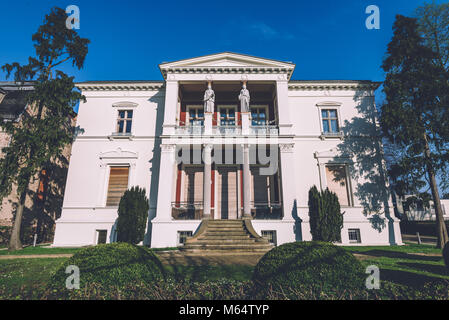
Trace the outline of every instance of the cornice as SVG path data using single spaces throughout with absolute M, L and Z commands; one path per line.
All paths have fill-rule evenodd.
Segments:
M 228 74 L 287 74 L 289 80 L 292 75 L 294 69 L 292 68 L 267 67 L 263 66 L 252 67 L 244 66 L 240 67 L 234 66 L 227 66 L 219 67 L 218 65 L 213 67 L 173 67 L 161 69 L 164 79 L 166 79 L 168 74 Z
M 332 90 L 336 90 L 349 91 L 356 90 L 354 91 L 362 90 L 360 91 L 374 90 L 378 89 L 381 84 L 380 82 L 362 81 L 346 81 L 336 82 L 328 81 L 330 82 L 320 81 L 314 82 L 289 82 L 289 90 L 302 91 L 309 91 Z
M 144 91 L 159 90 L 165 88 L 165 82 L 122 82 L 124 83 L 116 82 L 89 82 L 85 83 L 80 83 L 76 84 L 76 87 L 83 91 Z

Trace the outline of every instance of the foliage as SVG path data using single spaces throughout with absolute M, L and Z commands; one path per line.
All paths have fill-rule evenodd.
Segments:
M 120 201 L 118 212 L 117 231 L 117 240 L 120 242 L 126 242 L 134 244 L 140 243 L 144 238 L 148 218 L 149 204 L 148 198 L 146 196 L 146 190 L 138 187 L 133 187 L 125 192 Z
M 35 178 L 38 173 L 62 153 L 63 149 L 73 138 L 73 129 L 71 119 L 73 115 L 73 109 L 79 101 L 85 98 L 75 88 L 74 79 L 56 68 L 65 62 L 71 61 L 73 66 L 82 69 L 87 54 L 89 40 L 81 38 L 74 30 L 66 28 L 67 15 L 64 9 L 55 7 L 45 18 L 44 23 L 32 37 L 36 56 L 28 58 L 28 64 L 22 65 L 16 62 L 1 66 L 7 77 L 13 76 L 16 83 L 31 82 L 34 88 L 27 96 L 28 109 L 22 114 L 20 123 L 0 121 L 3 131 L 10 135 L 10 145 L 2 150 L 5 155 L 0 161 L 0 197 L 8 196 L 12 189 L 13 184 L 17 185 L 17 191 L 19 198 L 10 244 L 10 249 L 20 249 L 22 245 L 20 241 L 20 228 L 24 206 L 30 180 Z
M 285 290 L 290 287 L 293 290 L 299 289 L 303 292 L 309 292 L 313 295 L 318 293 L 329 294 L 342 294 L 347 290 L 361 290 L 365 284 L 365 278 L 364 271 L 361 264 L 353 255 L 341 248 L 328 243 L 320 242 L 296 242 L 282 245 L 265 254 L 256 266 L 254 271 L 253 278 L 255 292 L 264 296 L 268 293 L 270 289 L 276 291 Z
M 50 288 L 57 290 L 64 289 L 68 275 L 65 273 L 67 266 L 73 265 L 79 267 L 80 271 L 80 289 L 86 288 L 86 284 L 95 283 L 108 286 L 113 285 L 117 286 L 137 283 L 142 282 L 150 283 L 164 278 L 165 274 L 164 268 L 156 255 L 149 249 L 125 243 L 108 244 L 100 245 L 83 249 L 77 252 L 74 256 L 63 263 L 52 277 L 50 283 Z
M 390 165 L 389 172 L 395 189 L 399 195 L 409 193 L 418 194 L 423 185 L 429 185 L 431 190 L 437 213 L 438 232 L 440 248 L 448 240 L 447 231 L 442 221 L 442 213 L 438 190 L 436 183 L 436 176 L 445 172 L 449 158 L 447 151 L 449 144 L 449 87 L 448 74 L 444 68 L 433 62 L 437 55 L 432 49 L 426 46 L 424 40 L 419 34 L 417 19 L 410 18 L 398 15 L 394 24 L 394 36 L 388 46 L 387 55 L 381 68 L 387 73 L 384 88 L 386 99 L 382 107 L 380 122 L 385 138 L 397 148 L 396 161 Z
M 339 201 L 337 195 L 327 189 L 324 191 L 319 192 L 315 185 L 309 190 L 309 213 L 311 233 L 314 241 L 335 242 L 341 242 L 341 231 L 343 227 L 343 214 L 341 213 Z

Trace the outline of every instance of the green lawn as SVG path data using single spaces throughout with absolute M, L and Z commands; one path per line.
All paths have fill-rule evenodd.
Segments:
M 13 251 L 11 252 L 7 250 L 0 250 L 0 256 L 5 255 L 41 255 L 62 254 L 73 254 L 77 252 L 81 248 L 52 248 L 48 246 L 38 246 L 34 247 L 30 246 L 25 248 L 21 250 Z
M 427 282 L 432 282 L 444 279 L 449 279 L 449 274 L 445 268 L 444 263 L 439 250 L 427 245 L 409 245 L 398 247 L 344 247 L 352 253 L 361 254 L 363 266 L 376 265 L 380 268 L 381 280 L 409 286 L 420 286 Z M 25 292 L 25 297 L 33 297 L 33 288 L 45 287 L 51 275 L 66 258 L 41 258 L 37 259 L 22 259 L 0 260 L 0 299 L 19 297 Z M 215 281 L 223 278 L 238 281 L 247 281 L 251 279 L 253 267 L 246 265 L 194 265 L 171 264 L 167 266 L 167 270 L 175 280 L 184 280 L 194 282 Z M 77 249 L 39 248 L 25 248 L 20 254 L 75 253 Z
M 427 282 L 443 279 L 449 279 L 449 274 L 445 266 L 444 261 L 441 255 L 441 250 L 429 245 L 406 244 L 406 246 L 378 247 L 346 247 L 345 249 L 353 253 L 357 253 L 367 255 L 362 261 L 363 265 L 367 266 L 372 265 L 377 265 L 380 269 L 380 274 L 381 280 L 385 280 L 396 283 L 411 286 L 420 286 Z

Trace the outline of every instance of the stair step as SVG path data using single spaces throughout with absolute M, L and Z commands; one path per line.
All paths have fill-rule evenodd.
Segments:
M 254 239 L 248 238 L 243 240 L 225 239 L 212 239 L 209 238 L 205 239 L 199 239 L 195 241 L 189 242 L 186 243 L 188 244 L 201 243 L 209 244 L 207 243 L 214 244 L 251 244 L 256 242 L 256 240 Z
M 254 244 L 224 244 L 220 245 L 210 244 L 187 244 L 181 248 L 186 250 L 192 249 L 215 250 L 247 250 L 251 251 L 256 250 L 272 250 L 272 245 L 252 243 Z

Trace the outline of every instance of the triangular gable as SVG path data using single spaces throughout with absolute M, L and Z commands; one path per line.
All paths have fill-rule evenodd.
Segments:
M 267 68 L 284 70 L 288 73 L 290 77 L 295 67 L 293 63 L 279 61 L 275 60 L 256 57 L 228 52 L 213 54 L 194 58 L 165 63 L 160 64 L 160 68 L 165 77 L 167 70 L 180 69 L 187 69 L 216 68 Z

